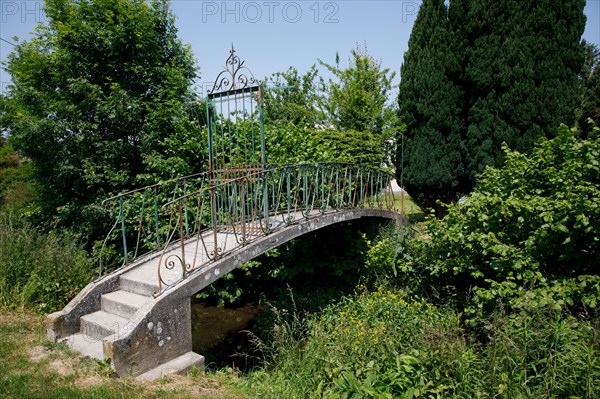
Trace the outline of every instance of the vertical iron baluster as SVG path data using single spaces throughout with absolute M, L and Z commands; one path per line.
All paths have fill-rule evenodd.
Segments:
M 153 187 L 154 207 L 155 226 L 156 234 L 156 239 L 157 249 L 160 244 L 159 222 L 158 209 L 157 191 L 157 187 Z
M 121 221 L 122 235 L 123 245 L 124 261 L 124 265 L 128 263 L 128 252 L 127 248 L 126 231 L 125 214 L 123 204 L 123 197 L 120 197 L 119 199 L 120 213 Z
M 145 203 L 146 191 L 145 189 L 144 192 L 142 199 L 141 209 L 139 221 L 137 238 L 136 243 L 135 250 L 133 258 L 135 259 L 137 257 L 139 246 L 140 239 L 141 235 L 141 231 L 143 230 L 143 219 L 145 207 Z

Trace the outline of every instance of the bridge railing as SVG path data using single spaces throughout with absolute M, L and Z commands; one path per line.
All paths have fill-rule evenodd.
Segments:
M 161 182 L 117 195 L 103 201 L 101 205 L 112 212 L 114 220 L 112 227 L 103 241 L 99 256 L 100 268 L 99 277 L 119 267 L 127 264 L 142 255 L 161 249 L 169 237 L 170 229 L 170 215 L 164 211 L 163 204 L 173 200 L 189 192 L 198 190 L 209 184 L 208 174 L 204 172 Z
M 160 293 L 184 279 L 190 274 L 231 251 L 268 234 L 272 231 L 302 220 L 340 209 L 363 208 L 376 208 L 394 210 L 396 205 L 391 185 L 393 176 L 385 171 L 360 165 L 340 164 L 302 164 L 274 167 L 232 179 L 217 181 L 196 191 L 187 193 L 163 205 L 161 212 L 168 216 L 170 232 L 163 249 L 157 272 Z
M 390 183 L 394 176 L 385 171 L 360 165 L 332 163 L 321 164 L 271 165 L 266 168 L 250 168 L 245 173 L 223 174 L 206 172 L 162 182 L 118 195 L 104 201 L 102 205 L 113 212 L 114 222 L 103 243 L 100 253 L 100 276 L 130 263 L 142 255 L 155 252 L 165 252 L 179 242 L 181 251 L 188 249 L 189 255 L 182 253 L 180 262 L 176 257 L 169 259 L 183 265 L 177 279 L 183 278 L 200 266 L 215 260 L 237 246 L 244 245 L 280 227 L 333 210 L 345 208 L 375 208 L 394 209 L 395 203 Z M 187 243 L 191 239 L 203 246 L 192 251 Z M 169 280 L 160 285 L 166 287 L 174 283 Z M 224 234 L 230 239 L 224 241 L 220 234 Z

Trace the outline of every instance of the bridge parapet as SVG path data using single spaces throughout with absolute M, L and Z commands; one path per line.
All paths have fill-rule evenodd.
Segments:
M 396 201 L 391 185 L 394 176 L 387 171 L 363 165 L 332 163 L 271 165 L 266 168 L 248 168 L 246 172 L 228 176 L 214 171 L 173 180 L 129 192 L 106 200 L 103 205 L 111 208 L 115 215 L 115 222 L 104 242 L 101 259 L 110 247 L 115 258 L 115 248 L 121 248 L 121 265 L 127 265 L 143 254 L 151 252 L 163 252 L 157 274 L 159 289 L 156 294 L 184 279 L 196 269 L 216 260 L 228 252 L 285 226 L 329 212 L 344 209 L 364 208 L 396 210 Z M 196 246 L 192 251 L 187 244 L 191 239 Z

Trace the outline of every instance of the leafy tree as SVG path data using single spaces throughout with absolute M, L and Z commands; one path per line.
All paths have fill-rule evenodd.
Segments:
M 323 123 L 324 116 L 322 111 L 319 107 L 319 94 L 317 90 L 317 85 L 315 81 L 318 75 L 318 70 L 314 64 L 306 74 L 300 75 L 296 68 L 291 67 L 285 72 L 279 72 L 272 75 L 268 81 L 275 81 L 276 84 L 270 86 L 264 95 L 266 104 L 265 113 L 265 122 L 271 124 L 285 124 L 290 123 L 294 125 L 317 126 Z
M 530 156 L 505 148 L 505 164 L 499 168 L 488 167 L 481 176 L 473 193 L 468 196 L 463 204 L 453 204 L 448 207 L 448 214 L 442 219 L 429 219 L 425 233 L 412 240 L 400 257 L 396 267 L 407 287 L 419 286 L 420 292 L 434 290 L 443 297 L 450 293 L 470 311 L 483 308 L 495 309 L 498 299 L 511 308 L 519 308 L 543 306 L 581 308 L 580 306 L 597 307 L 600 294 L 600 275 L 597 264 L 600 247 L 600 133 L 597 128 L 588 140 L 577 139 L 575 129 L 571 130 L 563 125 L 554 140 L 541 139 Z
M 324 66 L 334 75 L 337 81 L 330 78 L 325 89 L 327 96 L 324 100 L 324 106 L 333 127 L 341 131 L 357 131 L 378 138 L 383 146 L 388 146 L 399 128 L 399 124 L 392 107 L 386 104 L 395 73 L 381 67 L 381 63 L 373 59 L 366 50 L 357 47 L 351 51 L 349 66 L 345 69 L 341 69 L 338 63 L 331 65 L 319 60 L 320 64 Z M 324 80 L 321 86 L 325 86 Z M 382 162 L 387 160 L 382 158 Z
M 181 44 L 167 0 L 47 0 L 45 10 L 49 24 L 39 26 L 33 39 L 20 43 L 9 57 L 6 69 L 11 74 L 12 82 L 1 111 L 0 124 L 9 130 L 13 144 L 33 161 L 42 196 L 41 200 L 43 215 L 61 225 L 75 226 L 88 236 L 106 228 L 97 222 L 102 212 L 98 205 L 100 199 L 145 181 L 180 173 L 188 173 L 204 166 L 203 144 L 197 137 L 192 111 L 194 107 L 190 81 L 196 76 L 191 49 Z
M 404 162 L 404 179 L 406 187 L 416 201 L 426 207 L 434 207 L 438 199 L 448 202 L 456 199 L 457 193 L 464 190 L 463 144 L 461 134 L 463 123 L 461 116 L 463 90 L 455 82 L 462 67 L 455 37 L 447 17 L 448 11 L 443 0 L 425 0 L 422 4 L 409 40 L 409 49 L 405 55 L 401 71 L 401 80 L 398 97 L 400 114 L 407 126 L 406 133 L 407 140 L 403 160 L 399 152 L 397 159 L 397 164 Z
M 320 61 L 339 81 L 330 80 L 328 87 L 321 76 L 319 86 L 314 81 L 319 77 L 317 68 L 314 64 L 306 74 L 300 75 L 296 69 L 291 67 L 285 72 L 273 74 L 269 81 L 276 81 L 277 85 L 271 85 L 265 93 L 265 107 L 266 134 L 269 162 L 276 163 L 327 162 L 338 162 L 361 163 L 378 166 L 389 158 L 389 149 L 392 143 L 393 128 L 398 128 L 397 117 L 390 107 L 385 104 L 394 74 L 387 69 L 381 71 L 381 66 L 368 55 L 365 50 L 357 49 L 352 51 L 351 65 L 346 69 L 339 68 L 339 55 L 335 67 Z

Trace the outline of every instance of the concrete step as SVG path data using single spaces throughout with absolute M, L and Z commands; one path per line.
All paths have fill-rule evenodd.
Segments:
M 82 316 L 80 320 L 81 332 L 82 333 L 95 339 L 100 340 L 108 335 L 118 334 L 121 329 L 128 323 L 128 319 L 117 315 L 100 310 L 96 312 Z
M 138 309 L 151 299 L 151 298 L 123 290 L 120 290 L 102 295 L 101 300 L 101 310 L 126 318 L 131 318 Z
M 72 349 L 81 353 L 85 356 L 96 359 L 100 360 L 104 360 L 103 345 L 101 339 L 97 339 L 87 335 L 80 333 L 78 333 L 65 338 L 60 341 L 65 343 Z
M 140 380 L 149 381 L 157 379 L 167 375 L 174 374 L 185 375 L 189 369 L 195 366 L 200 369 L 204 369 L 204 357 L 194 352 L 190 351 L 176 358 L 138 376 L 136 378 Z
M 121 275 L 119 279 L 120 283 L 121 290 L 127 291 L 131 293 L 137 294 L 142 296 L 151 297 L 158 291 L 158 285 L 156 282 L 157 278 L 156 273 L 150 277 L 142 277 L 138 275 L 134 274 L 127 274 Z

